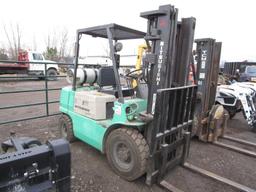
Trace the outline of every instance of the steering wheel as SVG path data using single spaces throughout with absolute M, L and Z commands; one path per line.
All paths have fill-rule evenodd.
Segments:
M 125 77 L 128 77 L 133 79 L 138 79 L 138 78 L 141 74 L 138 74 L 134 72 L 138 72 L 138 71 L 141 71 L 142 69 L 136 69 L 136 70 L 131 71 L 125 75 Z M 135 74 L 134 73 L 135 73 Z

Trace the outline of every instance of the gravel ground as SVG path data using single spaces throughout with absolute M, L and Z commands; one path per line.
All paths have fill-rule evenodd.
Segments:
M 107 162 L 107 158 L 98 151 L 82 142 L 78 141 L 71 145 L 72 159 L 72 191 L 77 192 L 90 191 L 94 192 L 107 191 L 141 192 L 152 191 L 159 192 L 165 190 L 155 185 L 149 187 L 145 185 L 145 176 L 134 182 L 128 182 L 123 180 L 112 172 Z M 250 157 L 215 146 L 211 144 L 207 144 L 196 140 L 192 140 L 188 162 L 205 169 L 243 184 L 256 189 L 256 163 L 255 159 Z M 43 142 L 49 139 L 59 138 L 58 128 L 58 116 L 3 125 L 0 125 L 0 142 L 8 137 L 11 130 L 16 132 L 18 136 L 30 136 L 38 138 Z M 180 167 L 178 167 L 169 172 L 165 179 L 177 187 L 185 191 L 198 192 L 212 192 L 219 191 L 232 192 L 237 190 L 225 185 L 204 177 Z M 228 129 L 224 131 L 229 135 L 256 143 L 256 134 L 251 132 L 241 114 L 237 114 L 234 118 L 228 122 Z M 38 106 L 34 107 L 28 107 L 20 109 L 4 110 L 0 110 L 0 122 L 16 119 L 40 115 L 45 114 L 45 106 Z M 23 104 L 34 102 L 43 102 L 45 94 L 41 92 L 30 94 L 27 93 L 7 95 L 0 95 L 0 106 Z M 35 89 L 43 88 L 45 82 L 39 81 L 23 81 L 21 82 L 13 81 L 11 82 L 0 82 L 0 91 Z M 49 83 L 50 88 L 66 86 L 65 80 L 59 80 Z M 59 91 L 49 93 L 50 100 L 57 100 L 59 96 Z M 58 104 L 50 105 L 50 113 L 58 112 Z

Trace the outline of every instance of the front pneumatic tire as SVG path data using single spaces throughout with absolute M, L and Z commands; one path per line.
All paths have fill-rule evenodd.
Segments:
M 73 126 L 71 118 L 67 115 L 66 114 L 62 114 L 59 120 L 58 129 L 59 127 L 60 134 L 62 138 L 64 138 L 71 143 L 75 141 L 76 139 L 73 132 Z
M 141 133 L 137 130 L 130 128 L 120 128 L 112 131 L 108 136 L 106 142 L 106 153 L 108 161 L 110 165 L 114 171 L 116 173 L 124 179 L 129 181 L 133 181 L 143 175 L 146 171 L 146 167 L 147 161 L 149 154 L 149 148 L 147 143 L 145 139 Z

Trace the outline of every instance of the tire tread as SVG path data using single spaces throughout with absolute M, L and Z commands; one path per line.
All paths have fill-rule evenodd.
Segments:
M 67 124 L 67 137 L 66 139 L 71 143 L 75 141 L 76 141 L 76 139 L 73 132 L 73 126 L 71 118 L 67 115 L 66 114 L 62 114 L 60 118 L 60 121 L 59 125 L 61 126 L 62 123 L 61 122 L 62 121 Z M 61 129 L 61 127 L 58 128 Z M 61 130 L 60 131 L 61 133 Z
M 133 143 L 137 146 L 135 147 L 139 150 L 140 170 L 137 171 L 136 175 L 131 178 L 124 178 L 127 180 L 131 181 L 136 179 L 143 175 L 146 171 L 147 161 L 149 154 L 149 147 L 145 139 L 141 133 L 138 130 L 130 128 L 122 128 L 124 127 L 116 129 L 109 134 L 117 134 L 121 133 L 126 135 L 130 137 L 133 141 Z

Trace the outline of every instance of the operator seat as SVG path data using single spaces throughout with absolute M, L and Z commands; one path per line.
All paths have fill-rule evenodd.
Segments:
M 99 69 L 97 80 L 97 84 L 98 84 L 100 88 L 99 91 L 105 93 L 113 95 L 117 98 L 118 98 L 118 93 L 116 88 L 116 84 L 114 72 L 113 67 L 103 67 Z M 123 97 L 127 97 L 135 95 L 134 94 L 134 90 L 131 88 L 127 88 L 123 87 L 122 89 Z

